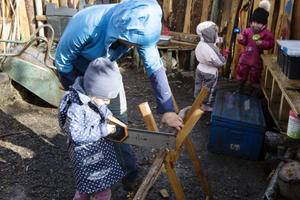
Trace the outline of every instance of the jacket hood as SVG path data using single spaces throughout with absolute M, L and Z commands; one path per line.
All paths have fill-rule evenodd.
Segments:
M 216 26 L 217 26 L 214 22 L 210 21 L 206 21 L 199 24 L 196 29 L 197 34 L 200 36 L 201 40 L 202 40 L 207 43 L 215 43 L 217 38 Z
M 144 46 L 150 46 L 155 45 L 160 38 L 161 26 L 161 22 L 162 12 L 160 7 L 156 0 L 125 0 L 111 8 L 112 9 L 110 18 L 107 25 L 107 36 L 105 42 L 106 48 L 110 46 L 113 42 L 119 39 L 138 44 Z
M 80 100 L 83 104 L 86 104 L 91 101 L 91 98 L 88 96 L 87 95 L 84 89 L 83 88 L 83 77 L 81 76 L 79 77 L 77 77 L 74 83 L 71 87 L 72 88 L 78 92 L 78 96 Z

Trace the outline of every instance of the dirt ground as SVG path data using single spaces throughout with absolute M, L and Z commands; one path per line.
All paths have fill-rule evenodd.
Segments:
M 75 185 L 66 146 L 66 137 L 60 133 L 57 120 L 57 109 L 50 106 L 33 96 L 25 93 L 25 102 L 18 95 L 6 104 L 0 105 L 0 200 L 71 200 L 75 190 Z M 207 146 L 210 129 L 210 113 L 205 113 L 191 132 L 193 142 L 215 199 L 224 200 L 238 199 L 245 200 L 252 200 L 261 199 L 269 180 L 267 178 L 268 174 L 264 172 L 265 161 L 252 161 L 226 155 L 212 153 L 207 150 Z M 148 101 L 155 117 L 156 123 L 160 123 L 160 117 L 155 110 L 155 100 L 152 88 L 148 79 L 141 69 L 123 67 L 122 71 L 128 103 L 129 126 L 135 128 L 146 128 L 138 108 L 138 104 Z M 192 200 L 205 199 L 202 188 L 186 151 L 182 152 L 175 169 L 184 189 L 187 199 Z M 194 99 L 192 94 L 193 88 L 192 80 L 170 78 L 170 84 L 179 108 L 191 105 Z M 143 176 L 146 174 L 153 161 L 152 156 L 156 149 L 133 146 L 137 159 L 137 164 Z M 175 198 L 167 178 L 166 174 L 162 173 L 147 196 L 147 200 L 155 200 L 164 199 L 159 191 L 165 188 L 170 196 L 166 199 L 174 200 Z M 112 200 L 126 200 L 127 192 L 122 188 L 122 184 L 118 183 L 112 187 Z

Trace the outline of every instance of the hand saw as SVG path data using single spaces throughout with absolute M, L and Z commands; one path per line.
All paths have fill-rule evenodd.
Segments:
M 171 149 L 175 149 L 176 139 L 176 133 L 172 133 L 158 132 L 151 131 L 140 129 L 131 128 L 127 127 L 127 125 L 116 118 L 112 116 L 108 116 L 108 123 L 112 123 L 116 125 L 116 129 L 117 129 L 116 133 L 108 135 L 105 138 L 111 141 L 118 142 L 123 142 L 128 144 L 147 147 L 158 148 L 166 147 Z

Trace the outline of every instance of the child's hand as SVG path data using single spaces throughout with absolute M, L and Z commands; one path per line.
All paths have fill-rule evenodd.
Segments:
M 116 132 L 116 126 L 112 124 L 107 124 L 107 126 L 108 134 L 112 134 Z
M 259 46 L 263 43 L 262 42 L 261 40 L 257 40 L 256 43 L 257 46 Z
M 238 35 L 237 38 L 239 40 L 243 40 L 243 35 Z

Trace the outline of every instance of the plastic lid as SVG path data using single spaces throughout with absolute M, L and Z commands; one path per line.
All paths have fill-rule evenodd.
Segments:
M 277 44 L 281 46 L 284 46 L 282 45 L 287 46 L 291 45 L 294 46 L 300 46 L 300 40 L 277 40 Z
M 296 47 L 282 46 L 282 50 L 289 56 L 300 57 L 300 46 Z

